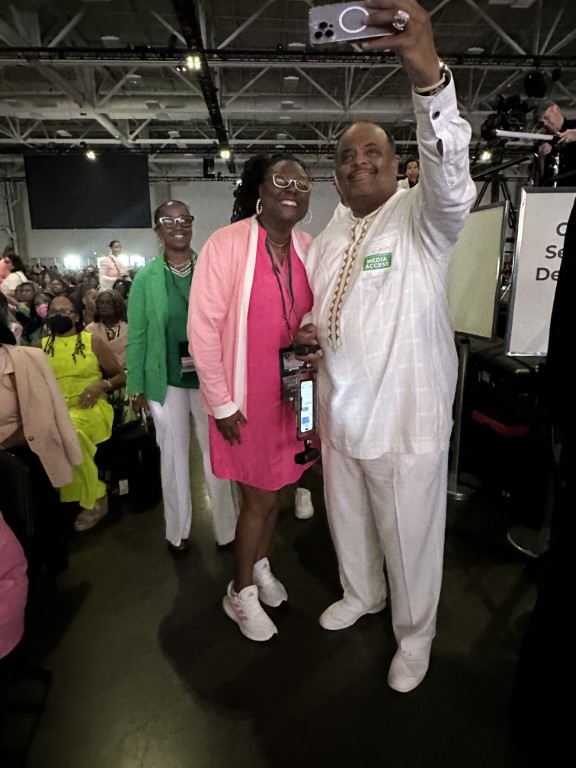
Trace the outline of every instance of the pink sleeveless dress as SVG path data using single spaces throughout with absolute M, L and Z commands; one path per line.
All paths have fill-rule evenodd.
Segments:
M 250 299 L 247 323 L 247 393 L 246 426 L 240 428 L 242 443 L 231 445 L 219 434 L 214 418 L 210 416 L 210 451 L 213 473 L 221 479 L 230 479 L 265 490 L 278 490 L 287 485 L 298 481 L 308 465 L 295 464 L 294 455 L 303 450 L 303 443 L 296 438 L 296 415 L 292 405 L 281 401 L 279 348 L 290 346 L 290 339 L 284 319 L 280 290 L 265 243 L 266 235 L 264 228 L 259 228 L 259 234 L 254 277 Z M 298 329 L 302 317 L 312 307 L 312 296 L 304 266 L 293 250 L 291 256 L 294 307 L 288 289 L 289 280 L 288 259 L 283 262 L 280 283 L 292 333 Z

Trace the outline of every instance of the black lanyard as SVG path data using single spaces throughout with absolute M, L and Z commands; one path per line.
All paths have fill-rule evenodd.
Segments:
M 286 254 L 288 261 L 288 283 L 287 288 L 291 303 L 289 312 L 287 308 L 280 274 L 280 270 L 275 258 L 269 246 L 268 238 L 266 238 L 265 245 L 271 261 L 272 267 L 279 289 L 282 305 L 283 318 L 289 335 L 290 341 L 294 342 L 289 320 L 289 315 L 294 313 L 297 320 L 299 320 L 294 306 L 295 302 L 293 290 L 292 279 L 291 248 L 289 248 Z

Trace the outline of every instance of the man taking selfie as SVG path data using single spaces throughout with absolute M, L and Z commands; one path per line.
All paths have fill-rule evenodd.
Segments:
M 364 615 L 378 613 L 386 607 L 389 586 L 393 628 L 397 646 L 387 681 L 397 692 L 410 692 L 427 673 L 441 587 L 446 512 L 448 455 L 458 364 L 447 300 L 447 277 L 452 251 L 477 193 L 469 173 L 470 126 L 459 116 L 452 74 L 438 62 L 429 15 L 415 0 L 368 0 L 370 15 L 366 22 L 393 33 L 361 44 L 365 50 L 396 50 L 412 88 L 421 172 L 419 183 L 410 191 L 397 188 L 398 160 L 392 138 L 377 124 L 362 122 L 351 125 L 341 136 L 335 155 L 336 183 L 348 210 L 333 219 L 312 245 L 306 264 L 314 299 L 313 309 L 300 330 L 298 342 L 320 343 L 323 354 L 319 364 L 319 399 L 325 493 L 330 529 L 338 558 L 343 597 L 325 610 L 319 621 L 326 630 L 345 629 Z

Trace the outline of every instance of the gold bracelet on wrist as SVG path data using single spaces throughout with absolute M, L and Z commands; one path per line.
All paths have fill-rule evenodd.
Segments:
M 422 87 L 413 86 L 413 90 L 417 95 L 430 97 L 436 95 L 446 87 L 450 81 L 451 77 L 450 71 L 444 64 L 441 68 L 442 76 L 438 82 L 430 86 Z

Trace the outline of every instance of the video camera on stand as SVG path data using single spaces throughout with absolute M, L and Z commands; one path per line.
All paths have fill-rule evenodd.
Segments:
M 280 370 L 282 386 L 282 400 L 292 404 L 296 414 L 296 438 L 304 442 L 304 450 L 295 455 L 295 462 L 299 464 L 306 464 L 320 457 L 320 451 L 312 446 L 312 437 L 317 434 L 317 415 L 318 411 L 316 370 L 313 364 L 296 358 L 313 354 L 319 350 L 318 345 L 295 345 L 280 349 Z

